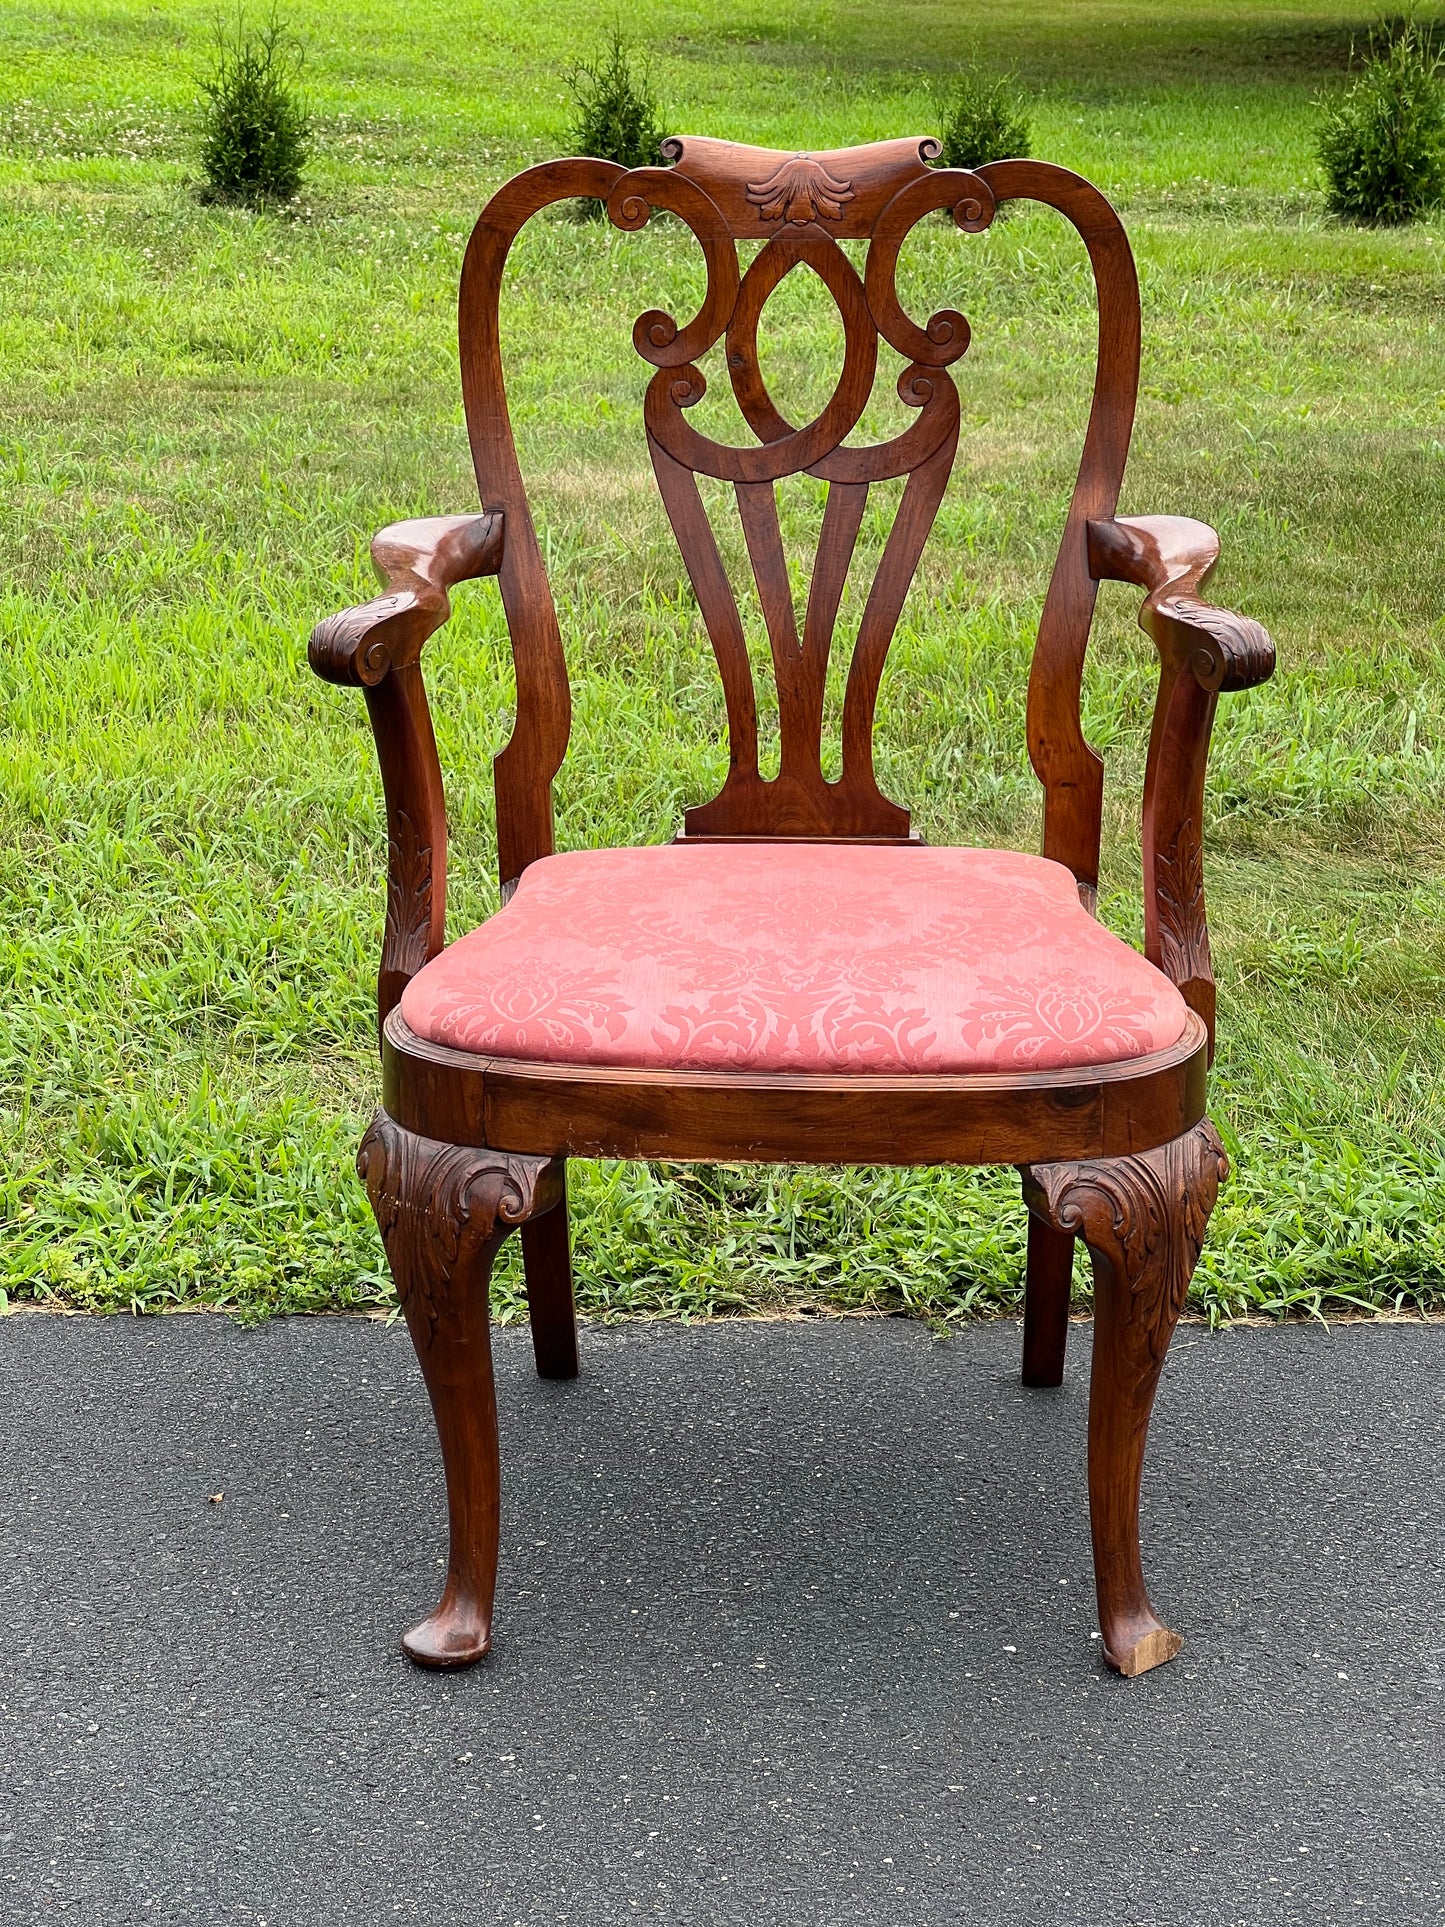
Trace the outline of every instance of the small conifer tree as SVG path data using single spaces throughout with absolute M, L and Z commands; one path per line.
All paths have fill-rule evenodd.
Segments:
M 943 126 L 941 164 L 950 168 L 973 169 L 995 160 L 1027 157 L 1031 151 L 1031 131 L 1026 109 L 1009 76 L 987 77 L 976 68 L 969 68 L 957 79 Z
M 648 69 L 633 57 L 616 23 L 600 51 L 592 60 L 579 62 L 568 75 L 575 113 L 565 135 L 569 151 L 576 155 L 613 161 L 629 169 L 658 164 L 660 143 L 666 130 Z M 604 211 L 601 201 L 587 200 L 578 204 L 582 218 L 599 218 Z
M 1331 211 L 1345 219 L 1377 225 L 1400 225 L 1434 208 L 1445 198 L 1445 95 L 1442 91 L 1440 57 L 1416 26 L 1412 25 L 1384 44 L 1372 38 L 1370 56 L 1346 92 L 1326 104 L 1316 148 L 1326 180 L 1326 200 Z
M 200 83 L 205 102 L 202 120 L 201 163 L 204 175 L 202 200 L 258 207 L 290 201 L 299 190 L 310 145 L 310 117 L 297 91 L 303 55 L 300 44 L 275 12 L 259 27 L 251 29 L 239 11 L 233 28 L 217 25 L 213 68 Z

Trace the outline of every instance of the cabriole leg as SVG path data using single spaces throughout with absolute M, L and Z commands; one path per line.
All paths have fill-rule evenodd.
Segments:
M 521 1240 L 529 1316 L 537 1372 L 542 1378 L 569 1379 L 578 1376 L 579 1360 L 573 1280 L 570 1253 L 568 1209 L 565 1192 L 556 1205 L 521 1226 Z
M 560 1178 L 550 1160 L 434 1141 L 406 1131 L 378 1110 L 358 1152 L 358 1170 L 366 1184 L 433 1408 L 445 1467 L 450 1525 L 450 1554 L 444 1591 L 435 1610 L 402 1638 L 410 1658 L 432 1668 L 470 1665 L 488 1651 L 497 1561 L 499 1509 L 498 1443 L 490 1341 L 488 1287 L 494 1258 L 508 1231 L 557 1198 Z
M 1106 1662 L 1124 1675 L 1135 1676 L 1175 1657 L 1184 1642 L 1157 1619 L 1145 1590 L 1139 1549 L 1138 1512 L 1144 1450 L 1157 1383 L 1228 1162 L 1214 1128 L 1205 1120 L 1168 1145 L 1128 1158 L 1031 1167 L 1023 1175 L 1029 1208 L 1055 1229 L 1085 1238 L 1097 1283 L 1089 1421 L 1089 1483 L 1098 1609 Z

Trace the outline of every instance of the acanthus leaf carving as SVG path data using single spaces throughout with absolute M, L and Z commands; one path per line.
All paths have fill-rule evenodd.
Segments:
M 366 1186 L 408 1324 L 419 1350 L 430 1348 L 451 1290 L 462 1283 L 468 1266 L 493 1242 L 549 1204 L 544 1181 L 557 1168 L 549 1158 L 436 1141 L 402 1129 L 385 1111 L 377 1110 L 358 1150 L 357 1169 Z
M 388 845 L 388 887 L 381 970 L 409 980 L 429 960 L 433 886 L 433 853 L 430 843 L 422 843 L 415 822 L 404 808 L 394 811 Z
M 1271 678 L 1276 658 L 1274 642 L 1266 629 L 1251 618 L 1204 603 L 1181 598 L 1160 601 L 1160 614 L 1182 626 L 1190 643 L 1189 668 L 1203 688 L 1214 692 L 1238 691 L 1256 686 Z
M 820 219 L 839 220 L 846 204 L 856 197 L 851 183 L 836 179 L 819 160 L 807 153 L 798 153 L 786 160 L 766 180 L 746 185 L 746 199 L 764 221 L 783 220 L 805 224 Z
M 324 679 L 341 685 L 356 684 L 372 688 L 381 682 L 393 667 L 391 644 L 394 618 L 409 614 L 420 606 L 413 592 L 402 590 L 382 595 L 360 606 L 342 610 L 314 627 L 307 650 L 312 670 Z
M 1205 1118 L 1180 1137 L 1153 1150 L 1125 1157 L 1024 1167 L 1022 1175 L 1025 1200 L 1035 1214 L 1056 1229 L 1084 1238 L 1097 1272 L 1104 1266 L 1122 1291 L 1121 1314 L 1126 1324 L 1139 1324 L 1146 1342 L 1139 1352 L 1140 1372 L 1158 1369 L 1183 1306 L 1220 1186 L 1230 1167 L 1215 1127 Z
M 1173 983 L 1181 985 L 1200 979 L 1213 979 L 1204 891 L 1202 836 L 1195 816 L 1188 815 L 1179 822 L 1167 845 L 1154 853 L 1154 884 L 1161 968 Z

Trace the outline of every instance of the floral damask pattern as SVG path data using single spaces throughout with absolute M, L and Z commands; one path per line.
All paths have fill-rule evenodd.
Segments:
M 795 967 L 778 958 L 749 959 L 747 980 L 730 989 L 715 990 L 701 1000 L 675 1003 L 660 1011 L 652 1037 L 662 1055 L 657 1061 L 743 1068 L 764 1063 L 783 1070 L 828 1068 L 897 1071 L 933 1067 L 937 1043 L 925 1007 L 903 1001 L 902 972 L 879 969 L 875 960 L 863 958 L 851 969 L 834 957 L 815 967 L 805 962 Z
M 1125 988 L 1082 976 L 1074 981 L 1044 983 L 980 981 L 980 997 L 959 1015 L 962 1035 L 970 1047 L 1021 1066 L 1037 1064 L 1055 1067 L 1127 1059 L 1152 1048 L 1149 1012 L 1141 1008 L 1136 987 Z
M 599 1047 L 622 1038 L 627 1026 L 626 1009 L 618 1002 L 616 980 L 603 973 L 556 967 L 542 953 L 516 959 L 503 971 L 485 975 L 477 981 L 440 990 L 433 1007 L 433 1035 L 442 1038 L 458 1027 L 469 1034 L 482 1024 L 488 1041 L 481 1047 L 504 1056 L 569 1058 L 585 1043 Z
M 1167 978 L 1083 911 L 1070 872 L 1052 862 L 1007 851 L 801 844 L 673 846 L 556 855 L 530 866 L 506 907 L 424 967 L 403 993 L 402 1015 L 418 1035 L 459 1048 L 538 1061 L 699 1069 L 954 1073 L 1119 1062 L 1177 1042 L 1187 1021 L 1184 1002 Z

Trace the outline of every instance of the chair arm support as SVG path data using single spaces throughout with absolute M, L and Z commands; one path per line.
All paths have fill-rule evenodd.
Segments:
M 1216 998 L 1204 895 L 1202 831 L 1206 766 L 1218 693 L 1256 686 L 1269 678 L 1276 664 L 1273 641 L 1259 623 L 1204 602 L 1198 594 L 1219 558 L 1219 538 L 1207 525 L 1183 518 L 1141 517 L 1088 522 L 1089 566 L 1093 579 L 1132 582 L 1147 590 L 1138 625 L 1153 639 L 1160 657 L 1160 677 L 1145 775 L 1142 840 L 1146 954 L 1179 988 L 1187 1004 L 1205 1020 L 1213 1052 Z
M 333 683 L 363 687 L 382 774 L 388 833 L 387 907 L 377 990 L 378 1034 L 412 976 L 445 945 L 447 835 L 443 781 L 420 666 L 422 647 L 450 615 L 449 589 L 459 582 L 499 571 L 502 550 L 503 516 L 496 511 L 475 515 L 425 519 L 393 524 L 375 537 L 370 552 L 387 591 L 369 603 L 343 611 L 318 625 L 310 639 L 309 658 L 315 673 Z

